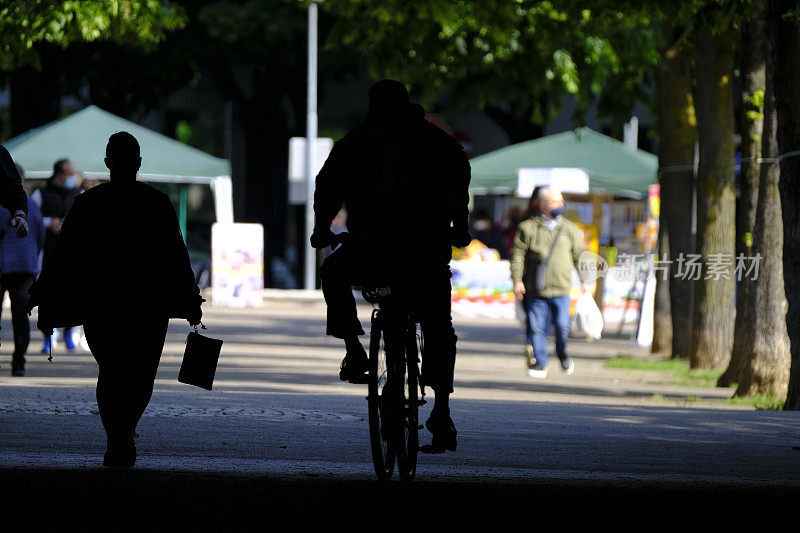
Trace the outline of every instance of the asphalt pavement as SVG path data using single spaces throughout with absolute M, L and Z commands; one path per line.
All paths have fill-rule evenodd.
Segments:
M 404 502 L 410 512 L 438 518 L 420 522 L 453 524 L 453 512 L 437 512 L 447 502 L 458 501 L 457 523 L 501 522 L 492 510 L 536 508 L 537 503 L 563 511 L 577 502 L 596 511 L 636 503 L 638 509 L 659 501 L 705 501 L 716 497 L 731 504 L 794 501 L 800 492 L 800 412 L 759 411 L 723 403 L 733 390 L 683 387 L 668 383 L 659 374 L 604 368 L 603 360 L 622 354 L 645 357 L 647 350 L 631 346 L 626 339 L 569 342 L 577 370 L 569 376 L 552 367 L 546 380 L 527 377 L 521 352 L 522 332 L 516 321 L 455 317 L 459 351 L 452 411 L 460 436 L 456 453 L 420 456 L 416 484 L 375 482 L 370 459 L 364 387 L 338 382 L 337 372 L 343 349 L 336 340 L 324 337 L 324 305 L 318 302 L 268 301 L 262 308 L 243 310 L 207 308 L 204 319 L 209 335 L 225 340 L 213 392 L 176 382 L 188 325 L 172 322 L 151 403 L 139 426 L 137 467 L 131 472 L 100 468 L 105 440 L 93 396 L 97 367 L 87 352 L 68 353 L 59 345 L 50 364 L 38 352 L 40 340 L 32 340 L 26 378 L 10 377 L 10 324 L 4 312 L 0 369 L 0 481 L 2 502 L 23 501 L 32 523 L 49 524 L 82 516 L 87 529 L 118 530 L 150 523 L 151 513 L 160 513 L 155 525 L 218 529 L 220 525 L 297 524 L 340 518 L 350 520 L 355 515 L 385 516 L 390 502 Z M 99 508 L 117 509 L 117 523 L 89 519 Z M 120 325 L 120 342 L 137 333 L 134 325 Z M 367 327 L 368 308 L 360 313 Z M 36 513 L 49 507 L 58 513 Z

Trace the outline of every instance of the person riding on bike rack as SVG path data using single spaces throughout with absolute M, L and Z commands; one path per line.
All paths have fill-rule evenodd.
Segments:
M 358 318 L 352 287 L 376 272 L 401 277 L 414 294 L 407 295 L 416 307 L 425 340 L 425 351 L 422 355 L 422 382 L 435 391 L 435 403 L 426 426 L 434 436 L 429 451 L 456 450 L 456 429 L 450 416 L 449 397 L 452 392 L 457 338 L 451 321 L 451 246 L 463 247 L 470 243 L 468 228 L 468 193 L 470 167 L 464 150 L 456 140 L 427 120 L 421 106 L 409 102 L 408 92 L 402 84 L 393 80 L 383 80 L 370 87 L 368 110 L 364 124 L 351 131 L 335 145 L 317 177 L 314 199 L 315 223 L 311 243 L 316 249 L 332 244 L 331 222 L 343 206 L 347 212 L 347 228 L 353 236 L 324 260 L 320 274 L 327 310 L 327 334 L 345 340 L 346 354 L 341 366 L 340 380 L 363 384 L 369 367 L 368 358 L 359 338 L 364 332 Z

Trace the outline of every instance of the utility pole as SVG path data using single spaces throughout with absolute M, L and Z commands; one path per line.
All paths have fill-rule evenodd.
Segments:
M 316 250 L 309 244 L 314 224 L 313 199 L 315 186 L 313 173 L 315 165 L 318 118 L 317 113 L 317 33 L 318 5 L 322 0 L 312 0 L 309 5 L 308 18 L 308 72 L 307 95 L 307 118 L 305 148 L 306 189 L 306 205 L 305 216 L 306 236 L 305 243 L 306 249 L 304 270 L 305 276 L 305 289 L 312 290 L 316 288 L 315 280 L 316 276 Z

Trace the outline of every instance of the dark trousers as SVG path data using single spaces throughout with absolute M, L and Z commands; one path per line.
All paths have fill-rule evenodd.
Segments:
M 457 337 L 453 328 L 451 312 L 451 274 L 448 263 L 432 263 L 421 260 L 398 267 L 396 262 L 393 267 L 381 266 L 367 251 L 353 243 L 345 243 L 324 260 L 320 273 L 323 292 L 327 306 L 327 334 L 339 338 L 353 337 L 364 333 L 357 315 L 356 303 L 352 290 L 353 285 L 359 285 L 375 281 L 375 272 L 386 272 L 385 268 L 393 268 L 391 279 L 402 279 L 400 290 L 393 284 L 397 297 L 402 297 L 411 303 L 413 312 L 419 320 L 424 338 L 422 358 L 422 382 L 438 392 L 449 393 L 453 392 L 453 378 L 456 354 Z
M 12 360 L 14 364 L 24 364 L 26 354 L 30 340 L 30 329 L 29 318 L 25 310 L 29 295 L 28 290 L 36 277 L 31 273 L 10 273 L 0 275 L 0 303 L 4 297 L 5 292 L 8 291 L 11 302 L 11 310 L 14 345 Z M 3 307 L 0 305 L 0 315 Z
M 100 416 L 109 440 L 122 440 L 132 437 L 137 425 L 151 398 L 157 370 L 164 344 L 168 325 L 168 318 L 138 317 L 131 320 L 91 320 L 84 323 L 84 331 L 88 345 L 99 366 L 96 394 Z M 135 323 L 136 335 L 121 335 L 122 328 L 128 328 Z

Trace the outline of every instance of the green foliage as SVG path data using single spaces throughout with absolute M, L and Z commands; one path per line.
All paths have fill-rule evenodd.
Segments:
M 573 95 L 579 103 L 578 119 L 594 101 L 598 103 L 601 115 L 628 114 L 638 98 L 643 97 L 642 87 L 651 69 L 658 61 L 653 23 L 648 14 L 633 9 L 627 14 L 615 9 L 597 11 L 585 9 L 585 3 L 520 0 L 509 2 L 450 0 L 437 2 L 393 0 L 353 0 L 346 2 L 330 2 L 322 5 L 337 19 L 327 43 L 328 47 L 344 46 L 362 55 L 373 78 L 394 77 L 410 84 L 413 91 L 426 103 L 438 102 L 446 96 L 456 103 L 460 101 L 467 107 L 485 107 L 503 104 L 525 111 L 523 119 L 538 123 L 544 122 L 558 109 L 562 95 Z
M 723 403 L 735 405 L 751 405 L 759 410 L 782 410 L 785 402 L 785 398 L 780 398 L 773 393 L 769 393 L 760 395 L 743 397 L 735 397 L 723 401 L 725 402 Z
M 665 397 L 661 394 L 653 394 L 650 399 L 654 402 L 661 403 L 673 403 L 673 402 L 679 406 L 685 407 L 689 404 L 695 403 L 699 401 L 699 398 L 696 396 L 676 397 L 672 396 L 668 397 Z
M 176 124 L 175 129 L 175 139 L 187 145 L 191 145 L 191 141 L 193 136 L 192 129 L 191 125 L 185 120 L 181 120 Z
M 756 91 L 748 98 L 747 103 L 754 108 L 746 111 L 747 118 L 752 121 L 760 120 L 764 118 L 763 113 L 765 91 L 763 90 Z
M 66 47 L 75 42 L 89 42 L 99 40 L 111 40 L 119 43 L 130 44 L 151 48 L 163 39 L 165 33 L 181 28 L 185 23 L 185 16 L 182 8 L 167 0 L 48 0 L 38 1 L 12 0 L 0 8 L 0 70 L 9 70 L 26 64 L 39 65 L 35 45 L 44 42 Z

